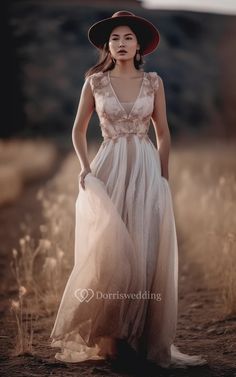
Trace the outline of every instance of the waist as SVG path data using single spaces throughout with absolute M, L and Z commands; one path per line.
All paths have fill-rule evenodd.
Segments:
M 118 132 L 112 135 L 103 135 L 103 142 L 105 142 L 111 140 L 114 142 L 116 142 L 117 141 L 119 137 L 124 137 L 127 139 L 128 143 L 134 135 L 135 137 L 135 135 L 140 139 L 150 140 L 148 135 L 147 132 L 135 131 L 127 131 L 123 132 Z

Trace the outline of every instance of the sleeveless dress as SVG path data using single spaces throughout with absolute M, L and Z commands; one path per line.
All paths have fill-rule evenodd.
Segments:
M 60 347 L 60 352 L 56 352 L 55 359 L 68 362 L 78 362 L 90 359 L 106 359 L 101 351 L 107 347 L 112 338 L 124 339 L 133 350 L 147 359 L 163 367 L 185 367 L 189 365 L 202 365 L 207 363 L 203 357 L 184 354 L 173 344 L 176 332 L 178 297 L 178 249 L 171 193 L 168 181 L 161 174 L 160 156 L 158 151 L 148 136 L 149 126 L 154 107 L 154 96 L 159 87 L 159 75 L 155 72 L 144 72 L 139 93 L 134 103 L 121 103 L 112 85 L 109 72 L 98 72 L 88 77 L 95 100 L 95 108 L 99 118 L 103 140 L 97 153 L 90 164 L 91 172 L 85 176 L 85 191 L 79 186 L 79 192 L 76 202 L 75 245 L 74 266 L 65 288 L 51 335 L 51 347 Z

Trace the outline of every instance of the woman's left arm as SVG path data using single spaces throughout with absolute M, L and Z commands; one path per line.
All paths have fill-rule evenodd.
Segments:
M 169 161 L 169 155 L 171 143 L 171 138 L 167 119 L 166 108 L 165 92 L 163 82 L 160 76 L 158 75 L 159 86 L 155 92 L 154 109 L 152 115 L 152 119 L 155 131 L 157 144 L 161 162 L 162 176 L 169 180 L 169 171 L 168 167 Z

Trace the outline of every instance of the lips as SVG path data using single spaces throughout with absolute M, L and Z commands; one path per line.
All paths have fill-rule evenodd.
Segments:
M 118 53 L 127 53 L 127 51 L 125 50 L 119 50 Z

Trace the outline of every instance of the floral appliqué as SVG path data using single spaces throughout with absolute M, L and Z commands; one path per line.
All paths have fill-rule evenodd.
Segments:
M 154 101 L 154 97 L 159 87 L 159 75 L 155 72 L 144 72 L 143 82 L 138 96 L 130 113 L 128 115 L 125 110 L 121 105 L 117 97 L 114 93 L 109 79 L 108 72 L 97 72 L 88 77 L 95 100 L 96 110 L 99 118 L 102 135 L 104 139 L 104 143 L 110 141 L 117 142 L 120 136 L 126 137 L 128 143 L 134 135 L 138 136 L 140 140 L 145 140 L 149 141 L 148 132 L 151 116 L 153 112 Z

